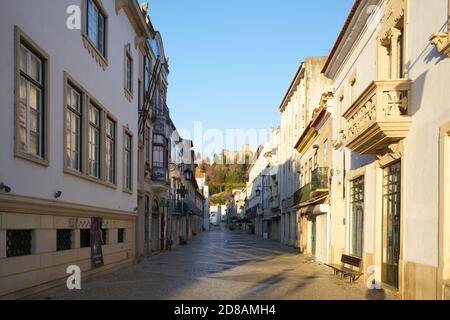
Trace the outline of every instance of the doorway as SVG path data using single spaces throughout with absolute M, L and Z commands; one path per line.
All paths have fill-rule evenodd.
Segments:
M 160 215 L 161 219 L 160 226 L 161 227 L 160 234 L 161 235 L 160 240 L 160 250 L 164 250 L 165 248 L 165 215 L 163 214 Z
M 311 217 L 311 254 L 315 256 L 316 255 L 317 241 L 317 218 L 318 217 L 315 216 Z
M 383 250 L 382 277 L 383 283 L 395 288 L 399 289 L 399 268 L 401 237 L 400 238 L 401 206 L 401 162 L 397 162 L 385 168 L 383 174 Z

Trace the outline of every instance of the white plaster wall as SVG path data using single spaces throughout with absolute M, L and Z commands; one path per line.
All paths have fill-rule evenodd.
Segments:
M 377 20 L 363 31 L 346 57 L 334 77 L 334 84 L 336 103 L 336 117 L 333 123 L 334 126 L 338 127 L 341 122 L 345 127 L 345 120 L 341 119 L 343 113 L 351 106 L 350 95 L 350 82 L 356 74 L 356 95 L 359 96 L 376 78 L 376 40 L 378 33 L 378 29 L 379 21 Z M 349 243 L 349 198 L 350 192 L 347 178 L 344 179 L 344 170 L 347 172 L 360 168 L 370 163 L 375 159 L 371 156 L 366 156 L 355 153 L 346 148 L 341 148 L 337 150 L 333 149 L 333 169 L 334 175 L 332 181 L 332 215 L 331 242 L 333 246 L 348 249 Z M 346 190 L 345 200 L 342 199 L 343 193 L 343 184 L 345 184 Z M 339 100 L 342 94 L 343 98 L 340 111 L 338 108 Z M 337 135 L 339 128 L 334 128 L 334 135 Z M 368 193 L 374 190 L 366 190 L 366 195 L 370 194 Z M 370 184 L 366 181 L 366 188 Z M 345 168 L 344 165 L 344 156 L 345 158 Z
M 408 261 L 429 265 L 438 266 L 438 183 L 439 127 L 450 120 L 450 103 L 448 99 L 448 92 L 450 76 L 450 59 L 442 56 L 429 44 L 428 40 L 431 34 L 440 31 L 446 31 L 448 0 L 410 0 L 409 5 L 409 39 L 407 49 L 409 78 L 415 81 L 412 89 L 411 110 L 413 120 L 410 132 L 405 142 L 406 150 L 403 170 L 407 173 L 405 178 L 404 207 L 403 217 L 404 221 L 404 258 Z
M 122 192 L 123 126 L 129 126 L 134 135 L 134 159 L 137 159 L 137 85 L 137 68 L 138 54 L 134 45 L 134 32 L 123 10 L 116 16 L 113 0 L 102 1 L 109 15 L 108 50 L 108 68 L 104 72 L 83 45 L 80 30 L 67 30 L 66 25 L 66 8 L 72 4 L 81 5 L 81 0 L 4 0 L 1 5 L 0 20 L 0 94 L 2 105 L 0 111 L 0 137 L 1 141 L 0 164 L 0 179 L 12 187 L 14 193 L 43 198 L 52 199 L 55 191 L 60 190 L 64 192 L 61 201 L 132 211 L 137 205 L 136 195 L 128 195 Z M 117 128 L 117 138 L 118 154 L 117 163 L 118 187 L 116 191 L 63 173 L 63 124 L 64 106 L 63 89 L 64 83 L 62 74 L 66 71 L 118 119 Z M 50 166 L 47 168 L 14 158 L 14 25 L 19 27 L 50 56 Z M 124 96 L 124 45 L 131 43 L 132 54 L 135 59 L 134 82 L 134 99 L 131 104 Z M 134 165 L 134 191 L 137 187 L 137 166 Z

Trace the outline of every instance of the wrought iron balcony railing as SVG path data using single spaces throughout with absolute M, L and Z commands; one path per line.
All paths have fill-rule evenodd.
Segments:
M 185 214 L 189 211 L 189 207 L 187 203 L 184 203 L 180 200 L 173 199 L 169 200 L 169 212 L 177 214 Z
M 312 173 L 311 182 L 311 192 L 315 192 L 323 190 L 328 190 L 329 184 L 329 180 L 328 176 L 329 168 L 325 167 L 320 167 L 315 169 Z
M 317 197 L 320 194 L 329 191 L 329 168 L 325 167 L 319 167 L 312 172 L 311 178 L 311 182 L 305 185 L 297 191 L 294 195 L 294 205 L 299 205 L 306 202 L 310 201 Z

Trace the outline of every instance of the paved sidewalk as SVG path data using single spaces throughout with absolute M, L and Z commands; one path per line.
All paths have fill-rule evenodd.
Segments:
M 261 239 L 255 236 L 236 233 L 217 228 L 212 231 L 204 233 L 191 240 L 187 246 L 179 247 L 169 252 L 165 252 L 153 257 L 138 265 L 126 268 L 114 273 L 99 277 L 82 283 L 83 290 L 77 292 L 62 290 L 46 296 L 45 299 L 67 299 L 71 300 L 86 299 L 126 299 L 143 299 L 158 300 L 169 299 L 192 300 L 202 299 L 235 300 L 252 300 L 256 299 L 271 300 L 292 300 L 311 299 L 316 300 L 329 299 L 333 300 L 350 299 L 354 300 L 369 299 L 396 299 L 395 295 L 383 292 L 369 293 L 361 281 L 357 284 L 351 284 L 334 276 L 327 267 L 313 263 L 293 249 L 276 242 Z

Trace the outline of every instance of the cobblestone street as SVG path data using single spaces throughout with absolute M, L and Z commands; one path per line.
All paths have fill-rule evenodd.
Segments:
M 361 279 L 358 284 L 351 284 L 334 276 L 327 267 L 317 264 L 298 254 L 296 250 L 278 243 L 261 239 L 251 235 L 240 234 L 216 228 L 214 230 L 201 234 L 190 241 L 188 245 L 155 256 L 138 265 L 126 268 L 116 272 L 83 282 L 81 291 L 71 292 L 64 290 L 45 296 L 44 299 L 66 299 L 70 300 L 89 299 L 148 299 L 152 300 L 173 299 L 188 300 L 207 299 L 229 300 L 233 299 L 255 300 L 253 299 L 273 300 L 290 299 L 294 300 L 311 299 L 351 299 L 355 300 L 368 299 L 396 299 L 395 295 L 383 293 L 370 294 L 365 288 Z

